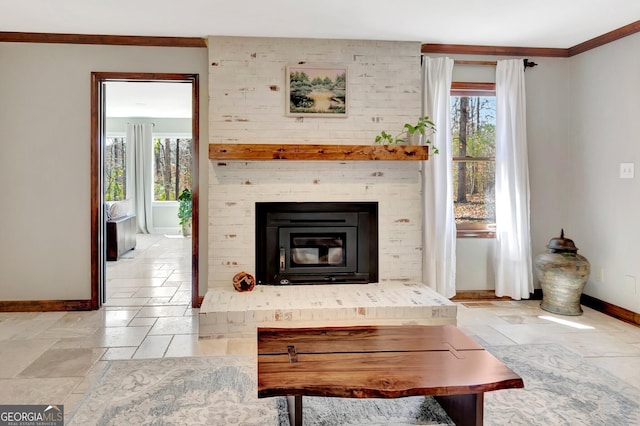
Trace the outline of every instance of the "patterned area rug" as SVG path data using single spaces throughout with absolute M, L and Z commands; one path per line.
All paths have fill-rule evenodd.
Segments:
M 493 347 L 486 348 L 523 378 L 526 388 L 494 391 L 485 394 L 485 425 L 538 425 L 542 426 L 559 425 L 640 425 L 640 391 L 600 368 L 591 364 L 579 355 L 558 344 L 540 345 L 520 345 Z M 303 402 L 303 417 L 305 426 L 356 425 L 414 425 L 453 424 L 433 398 L 407 398 L 403 400 L 362 400 L 304 397 Z M 404 401 L 395 407 L 393 401 Z
M 65 424 L 82 426 L 95 425 L 181 425 L 271 425 L 288 424 L 286 398 L 257 399 L 256 362 L 254 357 L 221 357 L 170 358 L 146 360 L 112 361 L 78 404 L 75 412 L 70 415 Z
M 521 345 L 493 347 L 486 348 L 523 378 L 525 385 L 525 389 L 490 392 L 485 395 L 485 425 L 640 425 L 640 391 L 608 372 L 588 362 L 579 355 L 559 344 Z
M 446 413 L 432 397 L 413 397 L 394 399 L 350 399 L 315 397 L 303 397 L 303 426 L 334 426 L 338 425 L 345 426 L 383 426 L 436 425 L 440 426 L 449 425 L 454 425 Z
M 171 358 L 151 360 L 113 361 L 92 386 L 66 424 L 73 425 L 289 425 L 286 400 L 282 398 L 258 399 L 256 393 L 256 363 L 253 357 L 207 357 L 203 358 Z M 485 425 L 640 425 L 640 391 L 590 363 L 560 344 L 518 345 L 487 348 L 497 357 L 501 359 L 525 380 L 525 388 L 490 392 L 485 395 Z M 304 426 L 369 425 L 448 425 L 453 424 L 435 401 L 428 396 L 397 399 L 349 399 L 305 397 L 303 404 Z

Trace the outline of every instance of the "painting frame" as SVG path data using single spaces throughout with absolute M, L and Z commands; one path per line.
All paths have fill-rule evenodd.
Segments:
M 287 66 L 285 83 L 286 89 L 285 107 L 287 116 L 294 117 L 315 117 L 344 118 L 348 117 L 349 103 L 349 75 L 347 66 L 339 65 L 298 64 Z

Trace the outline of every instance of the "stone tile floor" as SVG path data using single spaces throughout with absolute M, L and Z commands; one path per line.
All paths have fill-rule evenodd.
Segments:
M 71 411 L 96 376 L 110 360 L 236 354 L 254 354 L 256 349 L 255 338 L 198 338 L 198 311 L 190 308 L 189 272 L 186 266 L 190 241 L 173 238 L 159 238 L 139 244 L 135 258 L 118 260 L 119 265 L 108 265 L 108 301 L 100 311 L 79 312 L 0 313 L 0 404 L 64 404 L 67 412 Z M 539 301 L 485 301 L 481 302 L 457 302 L 458 327 L 484 345 L 504 345 L 559 342 L 640 389 L 640 329 L 587 308 L 582 316 L 570 317 L 551 314 L 539 309 Z M 127 277 L 130 271 L 135 277 Z

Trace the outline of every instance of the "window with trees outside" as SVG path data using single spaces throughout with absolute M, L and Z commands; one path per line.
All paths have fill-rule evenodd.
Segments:
M 127 198 L 126 189 L 126 172 L 125 137 L 107 137 L 106 140 L 104 156 L 104 169 L 105 201 L 119 201 Z
M 154 154 L 153 158 L 154 188 L 154 201 L 175 201 L 182 190 L 186 188 L 191 190 L 192 158 L 192 139 L 188 137 L 181 138 L 171 137 L 153 137 Z M 105 177 L 105 201 L 112 201 L 123 200 L 130 197 L 126 192 L 127 171 L 126 166 L 126 137 L 106 137 L 104 169 Z
M 192 138 L 159 138 L 153 137 L 154 147 L 154 201 L 176 201 L 182 190 L 187 189 L 191 190 L 192 156 Z
M 454 209 L 458 237 L 470 237 L 491 238 L 495 237 L 495 150 L 496 104 L 494 83 L 463 83 L 453 82 L 451 93 L 451 107 L 453 172 Z

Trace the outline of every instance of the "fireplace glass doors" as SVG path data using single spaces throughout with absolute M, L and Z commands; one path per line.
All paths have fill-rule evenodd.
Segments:
M 258 284 L 311 284 L 334 283 L 364 283 L 377 281 L 377 203 L 256 203 L 256 276 Z

